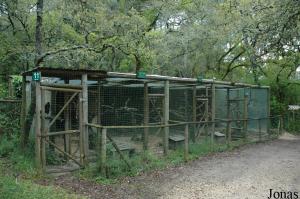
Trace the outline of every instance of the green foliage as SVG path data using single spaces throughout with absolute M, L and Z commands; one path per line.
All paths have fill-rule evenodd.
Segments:
M 137 154 L 132 157 L 127 157 L 127 160 L 131 166 L 130 170 L 125 162 L 118 157 L 110 155 L 107 160 L 107 176 L 101 176 L 99 173 L 99 166 L 95 165 L 80 171 L 79 176 L 82 178 L 96 182 L 104 184 L 110 184 L 115 182 L 122 177 L 129 176 L 135 176 L 140 174 L 146 172 L 163 169 L 169 166 L 175 166 L 184 163 L 184 152 L 182 147 L 177 148 L 179 149 L 170 152 L 166 157 L 162 157 L 147 151 L 140 154 Z M 229 147 L 225 144 L 220 143 L 220 144 L 217 143 L 212 147 L 208 138 L 199 143 L 191 143 L 189 147 L 189 160 L 193 160 L 211 153 L 220 152 L 233 149 L 246 143 L 242 141 L 237 141 L 233 142 Z
M 75 198 L 73 199 L 84 198 L 79 196 L 69 194 L 65 191 L 57 187 L 47 187 L 35 184 L 28 180 L 21 180 L 18 182 L 12 177 L 5 176 L 1 176 L 0 179 L 0 198 L 15 199 L 21 199 L 19 198 L 28 199 L 55 199 L 59 198 L 63 199 L 63 198 L 67 199 Z

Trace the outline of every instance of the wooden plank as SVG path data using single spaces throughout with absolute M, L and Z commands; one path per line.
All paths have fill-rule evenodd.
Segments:
M 48 132 L 50 133 L 43 135 L 46 137 L 55 136 L 60 135 L 73 134 L 81 132 L 78 130 L 64 130 L 66 131 L 52 132 Z
M 7 103 L 22 103 L 22 100 L 8 99 L 0 99 L 0 102 Z M 22 92 L 23 94 L 23 91 Z
M 82 88 L 82 86 L 80 85 L 73 85 L 68 83 L 69 81 L 70 80 L 65 80 L 65 84 L 57 84 L 43 83 L 45 82 L 41 83 L 41 86 L 46 87 L 62 88 L 70 89 L 74 89 L 79 91 L 79 93 Z
M 45 90 L 54 91 L 69 92 L 77 92 L 78 93 L 82 91 L 78 89 L 61 88 L 55 87 L 50 87 L 42 86 L 41 88 Z
M 148 94 L 149 97 L 164 97 L 166 95 L 162 94 Z
M 147 126 L 149 125 L 149 98 L 148 87 L 148 83 L 144 83 L 144 125 Z M 149 135 L 149 128 L 145 127 L 144 129 L 143 144 L 143 149 L 146 150 L 148 149 Z
M 45 141 L 54 147 L 60 152 L 65 155 L 69 158 L 71 159 L 77 164 L 81 167 L 83 167 L 83 165 L 79 162 L 72 156 L 61 149 L 54 143 L 53 142 L 49 140 L 45 140 Z
M 41 151 L 41 113 L 41 92 L 40 83 L 38 82 L 35 83 L 36 101 L 36 112 L 35 116 L 36 116 L 35 122 L 36 120 L 35 131 L 35 155 L 36 167 L 38 168 L 39 172 L 42 172 L 42 168 Z
M 185 125 L 184 138 L 184 157 L 185 161 L 188 161 L 189 149 L 189 129 L 188 125 Z
M 164 116 L 164 124 L 167 125 L 168 125 L 169 121 L 169 81 L 165 81 L 164 84 L 164 108 L 163 112 Z M 164 155 L 166 155 L 168 154 L 169 144 L 169 127 L 167 126 L 165 127 L 164 128 L 164 140 L 163 144 L 164 148 Z
M 68 100 L 57 114 L 50 123 L 48 128 L 50 129 L 50 128 L 55 122 L 58 118 L 64 111 L 75 97 L 78 93 L 74 93 Z
M 106 151 L 107 135 L 107 129 L 105 128 L 103 128 L 101 134 L 101 148 L 100 165 L 100 171 L 104 177 L 105 175 L 106 177 Z
M 124 156 L 118 146 L 115 142 L 110 136 L 106 134 L 107 137 L 111 142 L 113 146 L 116 150 L 120 156 L 120 157 L 126 164 L 129 169 L 131 169 L 131 167 L 129 163 Z
M 83 115 L 82 122 L 83 128 L 83 132 L 84 154 L 84 160 L 86 166 L 88 164 L 89 148 L 89 143 L 88 126 L 86 125 L 88 122 L 88 87 L 87 83 L 88 79 L 87 74 L 83 74 L 82 77 L 82 97 Z

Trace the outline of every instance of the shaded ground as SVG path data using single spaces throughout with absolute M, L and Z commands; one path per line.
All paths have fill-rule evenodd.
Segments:
M 164 170 L 142 175 L 137 177 L 124 179 L 124 181 L 118 184 L 107 186 L 99 185 L 65 176 L 59 177 L 54 180 L 54 184 L 74 192 L 94 198 L 104 199 L 109 198 L 144 198 L 148 199 L 161 198 L 171 199 L 188 198 L 203 198 L 207 199 L 226 198 L 234 199 L 251 198 L 255 199 L 260 198 L 267 198 L 269 193 L 269 189 L 280 191 L 295 191 L 300 192 L 300 138 L 286 134 L 278 140 L 257 144 L 247 146 L 231 152 L 223 153 L 193 161 L 180 167 L 170 168 Z

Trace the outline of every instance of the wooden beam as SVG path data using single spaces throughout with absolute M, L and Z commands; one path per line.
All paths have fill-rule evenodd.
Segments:
M 80 159 L 80 162 L 83 166 L 84 164 L 84 142 L 83 144 L 84 137 L 83 139 L 84 134 L 83 134 L 84 132 L 83 127 L 84 129 L 83 120 L 83 108 L 81 100 L 82 98 L 82 92 L 78 95 L 79 107 L 79 126 L 80 130 L 79 141 Z
M 110 136 L 106 134 L 107 137 L 111 142 L 113 146 L 116 150 L 118 154 L 119 154 L 121 159 L 125 162 L 128 168 L 131 169 L 131 167 L 129 163 L 124 156 L 119 148 L 115 142 Z
M 41 86 L 47 87 L 60 88 L 72 89 L 79 90 L 79 92 L 82 88 L 82 86 L 80 85 L 75 85 L 69 84 L 69 80 L 67 78 L 65 81 L 65 84 L 55 84 L 45 83 L 41 83 Z
M 228 87 L 226 90 L 227 95 L 226 93 L 226 98 L 227 104 L 226 102 L 227 112 L 226 110 L 227 114 L 227 120 L 228 120 L 226 124 L 226 138 L 228 147 L 230 146 L 231 140 L 231 136 L 228 135 L 231 134 L 231 123 L 230 119 L 231 121 L 230 107 L 231 103 L 230 102 L 230 90 Z
M 41 88 L 45 90 L 54 91 L 69 92 L 77 92 L 78 93 L 82 91 L 78 89 L 61 88 L 55 87 L 50 87 L 42 86 Z
M 247 139 L 248 123 L 248 95 L 245 95 L 244 98 L 244 116 L 243 114 L 244 118 L 243 116 L 244 121 L 243 122 L 244 138 Z
M 216 107 L 216 87 L 214 83 L 213 83 L 211 87 L 212 91 L 211 89 L 212 94 L 211 105 L 211 115 L 212 125 L 211 140 L 212 147 L 213 147 L 214 141 L 215 125 L 215 115 L 216 111 L 215 113 Z
M 97 86 L 97 93 L 96 91 L 97 97 L 97 124 L 101 125 L 101 103 L 102 105 L 101 100 L 101 79 L 99 79 L 97 83 L 98 83 Z M 97 144 L 96 149 L 98 153 L 98 155 L 100 155 L 101 143 L 101 129 L 99 128 L 97 128 Z
M 71 159 L 77 164 L 81 167 L 83 167 L 83 165 L 79 162 L 72 156 L 61 149 L 54 143 L 53 142 L 49 140 L 45 140 L 45 141 L 54 147 L 60 152 L 65 155 L 69 158 Z
M 68 131 L 70 129 L 71 125 L 70 108 L 71 107 L 67 106 L 64 112 L 64 117 L 65 123 L 64 125 L 65 129 L 63 130 Z M 66 153 L 71 154 L 71 144 L 70 135 L 68 134 L 64 134 L 64 149 Z M 64 103 L 68 103 L 69 93 L 64 93 Z M 68 81 L 66 78 L 65 82 L 68 86 L 69 81 L 69 79 Z
M 88 122 L 88 87 L 87 83 L 88 79 L 87 74 L 83 74 L 82 77 L 82 96 L 83 116 L 82 120 L 83 130 L 83 135 L 84 141 L 83 139 L 84 147 L 84 157 L 85 165 L 89 164 L 88 163 L 89 149 L 89 143 L 88 126 L 86 125 Z
M 164 124 L 167 125 L 168 125 L 169 121 L 169 81 L 165 81 L 164 84 L 164 111 L 163 109 L 164 117 Z M 163 144 L 164 148 L 164 155 L 166 155 L 168 154 L 169 144 L 169 127 L 167 126 L 165 127 L 164 128 L 164 140 Z
M 164 97 L 166 95 L 162 94 L 148 94 L 148 97 Z
M 262 141 L 262 137 L 261 124 L 261 119 L 259 119 L 258 122 L 259 136 L 259 141 Z
M 149 125 L 149 96 L 148 83 L 144 83 L 144 125 L 147 126 Z M 146 150 L 148 149 L 149 135 L 149 128 L 144 128 L 143 145 L 143 149 Z
M 35 156 L 36 166 L 40 172 L 42 171 L 41 148 L 41 110 L 41 92 L 40 83 L 38 82 L 35 83 L 36 101 L 36 117 L 35 134 Z
M 206 102 L 205 100 L 205 122 L 207 122 L 203 125 L 205 125 L 205 130 L 204 128 L 206 138 L 208 134 L 208 127 L 209 123 L 208 125 L 209 117 L 209 96 L 208 87 L 205 88 L 205 89 L 207 100 Z
M 105 128 L 103 128 L 101 134 L 101 148 L 100 165 L 100 171 L 104 177 L 105 175 L 106 177 L 106 151 L 107 135 L 107 129 Z
M 53 119 L 50 123 L 48 128 L 50 128 L 55 122 L 58 118 L 64 111 L 75 97 L 78 93 L 74 93 L 67 101 L 61 109 Z
M 46 127 L 46 123 L 45 118 L 46 117 L 45 108 L 45 90 L 41 90 L 41 149 L 42 169 L 44 174 L 46 170 L 46 146 L 45 139 L 46 139 L 44 135 L 45 135 L 46 131 L 45 132 Z
M 73 134 L 81 132 L 78 130 L 64 130 L 66 131 L 52 132 L 48 132 L 50 133 L 43 135 L 46 137 L 55 136 L 60 135 Z
M 189 124 L 185 125 L 184 136 L 185 140 L 184 138 L 184 157 L 185 161 L 188 161 L 189 149 L 189 129 L 188 125 Z
M 193 86 L 192 102 L 192 121 L 195 122 L 197 121 L 197 102 L 196 97 L 197 99 L 197 87 L 195 86 Z M 196 137 L 195 139 L 197 129 L 197 125 L 195 123 L 193 126 L 193 131 L 191 135 L 191 139 L 194 143 L 196 141 Z

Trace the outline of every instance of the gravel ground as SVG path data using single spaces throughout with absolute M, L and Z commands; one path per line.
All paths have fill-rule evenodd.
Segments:
M 71 178 L 63 177 L 57 178 L 54 183 L 71 191 L 76 193 L 85 195 L 91 198 L 118 198 L 122 199 L 141 198 L 150 199 L 154 198 L 169 199 L 220 199 L 252 199 L 267 198 L 269 195 L 269 189 L 280 191 L 296 191 L 300 194 L 300 137 L 285 134 L 278 140 L 246 146 L 231 152 L 222 153 L 207 157 L 202 158 L 186 164 L 180 167 L 169 168 L 162 171 L 158 171 L 127 179 L 120 183 L 108 186 L 99 185 Z

